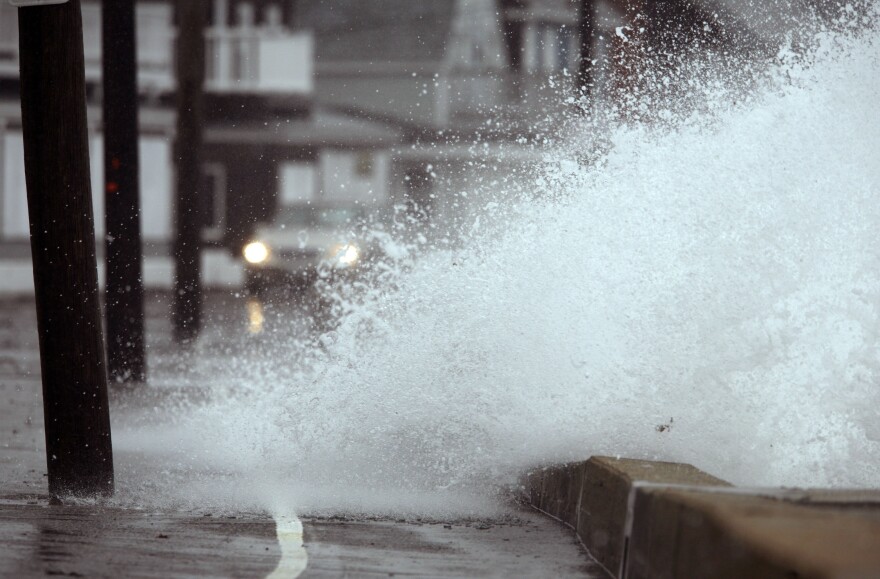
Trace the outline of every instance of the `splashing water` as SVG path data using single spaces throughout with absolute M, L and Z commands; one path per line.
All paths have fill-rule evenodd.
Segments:
M 719 78 L 697 83 L 702 93 L 683 108 L 638 121 L 621 114 L 601 125 L 580 116 L 568 123 L 553 145 L 540 150 L 541 161 L 530 179 L 488 179 L 468 193 L 471 219 L 459 242 L 446 248 L 401 244 L 372 282 L 336 295 L 340 314 L 334 329 L 315 342 L 293 338 L 276 346 L 249 375 L 231 361 L 212 401 L 179 405 L 173 424 L 119 424 L 116 446 L 131 455 L 160 457 L 161 468 L 129 466 L 122 476 L 122 500 L 145 501 L 161 485 L 171 500 L 268 508 L 270 501 L 309 511 L 480 513 L 492 508 L 484 498 L 534 465 L 604 454 L 686 461 L 739 484 L 867 486 L 880 481 L 880 202 L 880 125 L 875 107 L 880 100 L 880 38 L 871 24 L 852 32 L 817 32 L 807 53 L 782 49 L 772 65 L 753 65 L 752 86 L 739 89 Z M 608 151 L 592 165 L 582 161 L 600 129 Z

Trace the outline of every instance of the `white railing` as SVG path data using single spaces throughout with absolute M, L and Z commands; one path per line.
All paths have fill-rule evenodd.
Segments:
M 309 32 L 294 32 L 278 27 L 240 27 L 236 28 L 211 28 L 206 31 L 206 89 L 213 92 L 253 93 L 310 94 L 313 89 L 313 37 Z M 173 90 L 175 67 L 174 48 L 175 30 L 172 23 L 172 12 L 167 4 L 137 4 L 138 87 L 145 92 Z M 98 82 L 101 77 L 101 19 L 99 3 L 83 3 L 84 50 L 87 80 Z M 18 76 L 18 33 L 15 9 L 0 0 L 0 75 Z
M 258 28 L 238 28 L 214 29 L 206 31 L 206 90 L 221 92 L 296 93 L 307 94 L 313 91 L 313 39 L 310 33 Z

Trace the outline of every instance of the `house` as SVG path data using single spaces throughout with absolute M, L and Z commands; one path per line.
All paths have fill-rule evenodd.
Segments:
M 206 245 L 236 253 L 257 221 L 271 218 L 278 203 L 292 203 L 318 199 L 332 200 L 343 190 L 369 198 L 388 197 L 388 148 L 399 139 L 399 132 L 387 126 L 314 107 L 313 40 L 311 32 L 292 28 L 290 2 L 213 0 L 206 41 L 205 125 L 203 159 L 203 239 Z M 171 272 L 170 254 L 174 206 L 173 149 L 176 110 L 173 45 L 176 34 L 173 1 L 138 1 L 136 8 L 139 100 L 140 104 L 141 216 L 145 250 L 145 283 L 170 288 Z M 30 287 L 28 225 L 18 84 L 18 48 L 17 9 L 4 2 L 0 4 L 0 258 L 5 266 L 28 272 L 21 283 L 23 289 Z M 103 145 L 101 111 L 101 3 L 96 0 L 82 0 L 93 200 L 98 240 L 103 234 Z M 227 251 L 208 251 L 205 272 L 208 283 L 236 282 L 241 277 Z
M 493 178 L 535 158 L 533 151 L 522 143 L 533 136 L 531 116 L 541 112 L 540 94 L 552 74 L 561 78 L 578 62 L 573 24 L 577 22 L 577 8 L 568 0 L 517 2 L 490 0 L 299 0 L 294 7 L 295 26 L 312 31 L 315 39 L 315 104 L 355 118 L 384 123 L 402 132 L 402 144 L 393 151 L 391 195 L 395 201 L 404 202 L 435 221 L 454 220 L 468 209 L 464 200 L 480 172 Z
M 293 23 L 295 3 L 214 0 L 208 43 L 231 34 L 236 40 L 223 50 L 214 51 L 208 69 L 236 79 L 232 89 L 214 90 L 208 85 L 203 157 L 207 189 L 216 192 L 211 198 L 214 218 L 206 230 L 206 240 L 221 244 L 237 254 L 257 222 L 271 220 L 279 205 L 312 202 L 330 203 L 354 199 L 364 203 L 379 203 L 388 198 L 390 147 L 401 139 L 398 131 L 383 124 L 355 118 L 316 106 L 313 67 L 314 54 L 313 31 Z M 243 79 L 252 79 L 250 86 Z
M 474 172 L 502 173 L 533 155 L 520 142 L 530 133 L 529 110 L 538 110 L 535 98 L 550 75 L 561 75 L 576 64 L 575 9 L 569 0 L 295 0 L 212 0 L 206 39 L 206 111 L 203 158 L 203 241 L 209 246 L 238 251 L 257 222 L 271 219 L 279 205 L 357 197 L 363 203 L 386 199 L 409 204 L 437 219 L 454 214 Z M 136 6 L 140 124 L 142 228 L 147 256 L 146 276 L 151 279 L 151 257 L 160 260 L 168 283 L 174 204 L 173 144 L 175 127 L 174 8 L 170 0 L 140 0 Z M 29 252 L 18 86 L 16 9 L 3 2 L 0 13 L 0 255 L 26 258 Z M 100 1 L 82 0 L 96 234 L 103 235 Z

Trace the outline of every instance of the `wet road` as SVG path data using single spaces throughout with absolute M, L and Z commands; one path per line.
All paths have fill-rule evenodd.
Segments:
M 0 552 L 0 577 L 40 577 L 50 575 L 92 577 L 375 577 L 384 576 L 455 577 L 531 577 L 590 576 L 590 561 L 572 533 L 554 521 L 513 505 L 495 519 L 474 521 L 411 521 L 326 519 L 284 520 L 277 521 L 264 513 L 209 513 L 204 509 L 160 510 L 76 504 L 50 505 L 46 487 L 39 363 L 33 306 L 29 298 L 0 300 Z M 197 345 L 184 355 L 170 340 L 167 296 L 151 295 L 148 304 L 148 336 L 151 382 L 157 389 L 193 387 L 201 376 L 210 377 L 215 366 L 232 351 L 266 347 L 309 331 L 300 311 L 257 304 L 243 296 L 217 295 L 207 298 L 205 330 Z M 188 382 L 180 384 L 180 364 L 187 364 Z

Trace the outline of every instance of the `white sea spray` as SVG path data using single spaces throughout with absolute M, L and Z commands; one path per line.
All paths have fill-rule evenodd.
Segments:
M 833 31 L 818 29 L 798 48 L 784 43 L 772 64 L 759 63 L 733 80 L 706 62 L 692 66 L 694 93 L 644 96 L 642 115 L 616 101 L 592 116 L 569 116 L 549 144 L 536 149 L 539 159 L 527 178 L 475 173 L 454 243 L 402 236 L 394 225 L 373 233 L 392 255 L 358 286 L 327 288 L 337 315 L 331 329 L 317 340 L 299 337 L 279 341 L 271 352 L 227 364 L 229 386 L 210 402 L 182 405 L 171 435 L 185 441 L 169 463 L 185 464 L 175 484 L 193 494 L 259 506 L 262 496 L 273 495 L 317 511 L 462 513 L 488 508 L 481 500 L 534 466 L 602 454 L 687 462 L 743 485 L 875 486 L 880 478 L 880 142 L 880 38 L 872 23 Z M 166 427 L 137 426 L 118 437 L 122 448 L 161 455 L 155 436 Z

